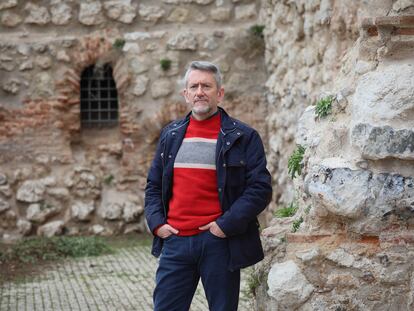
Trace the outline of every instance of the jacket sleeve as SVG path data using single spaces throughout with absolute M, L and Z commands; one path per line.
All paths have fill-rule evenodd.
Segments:
M 246 149 L 246 186 L 242 194 L 230 207 L 223 215 L 216 220 L 217 224 L 228 237 L 244 233 L 252 221 L 256 221 L 256 217 L 260 212 L 264 210 L 271 200 L 272 195 L 271 176 L 269 172 L 266 168 L 266 159 L 262 141 L 258 133 L 254 130 L 247 143 Z
M 163 166 L 162 159 L 163 145 L 163 140 L 165 129 L 164 129 L 161 134 L 156 150 L 154 158 L 151 165 L 148 173 L 147 182 L 145 190 L 145 207 L 144 209 L 146 218 L 149 228 L 154 235 L 156 229 L 167 222 L 164 215 L 164 208 L 162 200 L 162 184 Z

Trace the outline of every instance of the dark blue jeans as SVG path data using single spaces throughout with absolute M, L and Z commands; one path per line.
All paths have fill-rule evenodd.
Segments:
M 228 270 L 229 252 L 227 239 L 223 239 L 215 236 L 208 231 L 193 236 L 183 237 L 173 235 L 164 240 L 164 245 L 156 275 L 156 287 L 154 293 L 154 311 L 188 311 L 200 278 L 202 282 L 208 303 L 210 311 L 236 311 L 238 307 L 240 284 L 240 269 L 232 272 Z

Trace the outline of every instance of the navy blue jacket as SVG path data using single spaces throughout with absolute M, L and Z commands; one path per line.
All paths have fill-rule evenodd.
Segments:
M 218 111 L 221 115 L 221 126 L 217 142 L 216 153 L 217 186 L 222 214 L 216 221 L 219 226 L 228 238 L 230 254 L 229 270 L 234 270 L 252 265 L 263 259 L 264 255 L 260 240 L 257 216 L 270 203 L 272 192 L 270 174 L 266 168 L 266 160 L 263 146 L 260 136 L 255 130 L 243 123 L 229 116 L 220 106 Z M 162 130 L 154 159 L 149 170 L 145 192 L 145 213 L 148 225 L 152 233 L 159 225 L 166 224 L 169 202 L 172 192 L 173 169 L 175 158 L 185 135 L 190 118 L 190 113 L 185 118 L 171 123 Z M 163 240 L 155 235 L 151 254 L 157 257 L 161 254 Z

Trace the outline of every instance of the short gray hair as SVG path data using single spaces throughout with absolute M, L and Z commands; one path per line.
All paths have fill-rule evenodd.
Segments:
M 214 76 L 217 86 L 218 89 L 220 89 L 222 84 L 222 76 L 220 70 L 218 66 L 210 62 L 204 61 L 193 61 L 188 65 L 184 78 L 185 87 L 187 86 L 188 80 L 189 75 L 192 70 L 197 70 L 211 72 Z

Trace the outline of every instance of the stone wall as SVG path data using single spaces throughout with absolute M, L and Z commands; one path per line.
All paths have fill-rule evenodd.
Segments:
M 269 119 L 270 135 L 270 156 L 278 161 L 273 170 L 281 188 L 280 201 L 288 202 L 292 199 L 299 208 L 293 217 L 272 219 L 269 227 L 263 230 L 266 258 L 256 269 L 256 276 L 261 285 L 256 288 L 257 310 L 413 310 L 414 202 L 414 145 L 413 120 L 414 116 L 413 63 L 414 5 L 412 1 L 299 1 L 267 1 L 263 7 L 266 17 L 266 63 L 273 68 L 267 84 L 269 88 L 268 101 L 274 111 Z M 296 144 L 306 148 L 302 164 L 302 173 L 287 192 L 287 160 Z M 331 113 L 324 117 L 317 117 L 314 102 L 328 95 L 333 97 Z
M 223 71 L 226 99 L 223 104 L 233 115 L 256 126 L 266 140 L 266 126 L 263 120 L 266 115 L 263 92 L 265 82 L 264 57 L 264 41 L 260 34 L 250 31 L 251 26 L 259 23 L 260 1 L 200 0 L 175 0 L 141 1 L 120 0 L 104 1 L 95 0 L 87 1 L 29 1 L 8 0 L 0 2 L 0 236 L 6 241 L 33 234 L 45 235 L 66 234 L 111 234 L 145 230 L 142 205 L 146 174 L 160 130 L 164 125 L 188 111 L 180 94 L 184 68 L 190 60 L 202 59 L 218 63 Z M 118 126 L 110 128 L 82 128 L 80 120 L 80 76 L 87 66 L 101 67 L 106 64 L 111 66 L 118 93 L 119 117 Z M 160 64 L 161 59 L 171 60 L 171 68 L 163 70 Z

